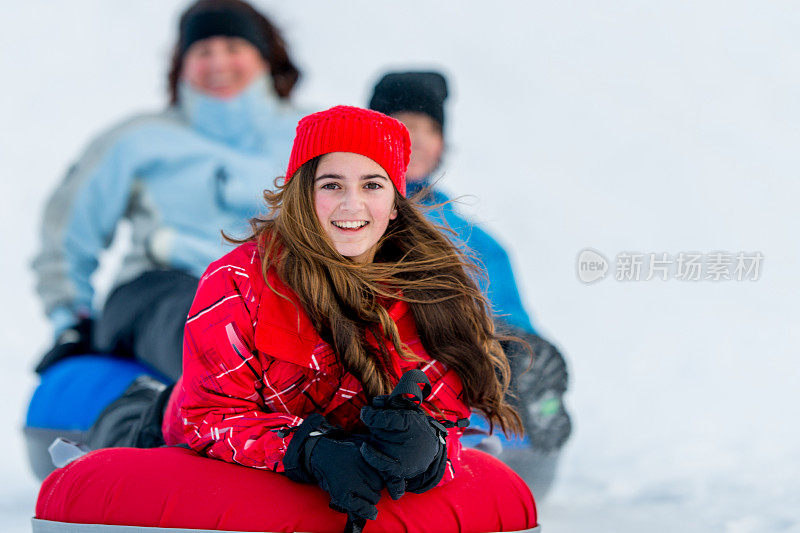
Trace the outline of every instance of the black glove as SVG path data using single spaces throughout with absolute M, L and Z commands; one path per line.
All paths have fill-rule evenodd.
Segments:
M 351 519 L 375 519 L 377 515 L 376 505 L 379 501 L 384 483 L 381 475 L 366 463 L 358 449 L 364 437 L 349 436 L 342 430 L 327 423 L 322 415 L 316 413 L 309 416 L 296 430 L 283 461 L 286 475 L 292 480 L 300 482 L 315 482 L 330 495 L 330 507 L 337 511 L 347 513 Z
M 361 418 L 370 432 L 366 442 L 360 448 L 365 460 L 383 476 L 390 496 L 397 501 L 406 491 L 421 493 L 437 485 L 444 474 L 447 461 L 446 428 L 423 411 L 419 404 L 430 391 L 430 385 L 425 374 L 416 369 L 405 373 L 391 395 L 375 396 L 371 406 L 362 407 Z M 418 383 L 424 383 L 424 392 L 419 388 Z M 413 395 L 415 399 L 409 399 L 405 395 Z
M 533 360 L 532 365 L 529 354 L 510 343 L 504 346 L 510 362 L 512 373 L 511 389 L 515 396 L 510 401 L 518 410 L 522 418 L 526 432 L 534 449 L 547 453 L 560 449 L 570 436 L 572 428 L 571 420 L 563 402 L 563 396 L 568 386 L 568 373 L 565 359 L 555 346 L 539 336 L 522 332 L 514 333 L 529 343 L 533 352 Z
M 43 357 L 35 369 L 36 373 L 41 374 L 50 367 L 61 360 L 71 356 L 81 355 L 93 352 L 92 333 L 94 322 L 91 318 L 82 318 L 78 323 L 60 333 L 54 345 Z

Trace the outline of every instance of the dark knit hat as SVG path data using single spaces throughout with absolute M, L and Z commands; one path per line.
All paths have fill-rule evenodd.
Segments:
M 431 71 L 427 72 L 394 72 L 384 75 L 374 87 L 373 94 L 369 104 L 370 109 L 389 115 L 399 112 L 420 112 L 429 116 L 443 128 L 444 124 L 444 113 L 443 104 L 448 95 L 446 78 L 440 72 Z
M 411 147 L 409 132 L 401 122 L 378 112 L 349 106 L 339 106 L 307 116 L 299 120 L 286 174 L 286 182 L 292 177 L 298 168 L 315 157 L 334 152 L 348 152 L 364 155 L 377 163 L 388 173 L 389 177 L 401 195 L 405 196 L 406 190 L 405 173 L 409 162 Z
M 251 13 L 246 8 L 235 3 L 220 2 L 206 3 L 199 2 L 188 10 L 181 19 L 179 27 L 180 38 L 179 40 L 181 57 L 191 45 L 200 40 L 216 36 L 238 37 L 246 40 L 258 49 L 265 60 L 269 58 L 269 46 L 261 28 Z

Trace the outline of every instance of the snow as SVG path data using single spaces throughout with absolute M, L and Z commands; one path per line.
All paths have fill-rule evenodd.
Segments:
M 443 185 L 452 192 L 471 195 L 463 209 L 475 214 L 510 247 L 524 296 L 538 326 L 561 345 L 569 357 L 573 379 L 568 401 L 575 418 L 575 433 L 564 452 L 560 480 L 551 497 L 540 504 L 540 518 L 546 533 L 583 531 L 736 533 L 800 531 L 800 431 L 797 427 L 800 325 L 796 202 L 800 192 L 800 98 L 800 14 L 790 2 L 701 1 L 697 2 L 530 2 L 424 1 L 277 2 L 258 2 L 282 27 L 304 73 L 296 101 L 315 110 L 341 103 L 363 105 L 377 76 L 387 67 L 444 67 L 452 82 L 447 129 L 449 153 Z M 160 107 L 165 100 L 165 74 L 175 19 L 185 3 L 172 0 L 29 2 L 6 3 L 6 22 L 0 40 L 3 88 L 0 150 L 3 242 L 2 277 L 0 397 L 12 420 L 0 447 L 0 522 L 8 532 L 28 531 L 39 484 L 28 471 L 20 432 L 29 395 L 37 382 L 30 369 L 50 341 L 50 331 L 35 297 L 29 263 L 36 249 L 39 218 L 46 196 L 93 134 L 133 112 Z M 588 286 L 577 280 L 575 260 L 584 248 L 596 249 L 612 260 L 619 252 L 760 252 L 765 256 L 758 281 L 617 281 L 612 277 Z

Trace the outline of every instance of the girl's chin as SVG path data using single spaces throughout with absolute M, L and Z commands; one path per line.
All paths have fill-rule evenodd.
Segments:
M 367 262 L 371 261 L 374 254 L 372 248 L 365 249 L 356 249 L 349 248 L 345 249 L 336 249 L 341 255 L 350 259 L 356 262 Z
M 343 250 L 345 251 L 336 250 L 343 256 L 352 259 L 354 259 L 365 254 L 366 250 L 361 251 Z

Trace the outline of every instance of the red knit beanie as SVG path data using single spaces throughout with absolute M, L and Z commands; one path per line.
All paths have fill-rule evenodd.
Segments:
M 376 111 L 347 106 L 338 106 L 327 110 L 308 115 L 299 121 L 286 175 L 286 182 L 290 179 L 300 166 L 317 156 L 334 152 L 349 152 L 364 155 L 379 164 L 388 174 L 398 191 L 405 197 L 406 191 L 405 173 L 409 162 L 411 146 L 408 130 L 401 122 Z

